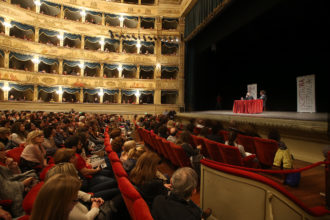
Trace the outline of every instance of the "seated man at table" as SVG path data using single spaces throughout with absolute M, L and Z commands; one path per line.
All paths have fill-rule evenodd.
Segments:
M 255 97 L 251 96 L 250 92 L 247 92 L 246 96 L 244 100 L 253 100 L 254 98 Z

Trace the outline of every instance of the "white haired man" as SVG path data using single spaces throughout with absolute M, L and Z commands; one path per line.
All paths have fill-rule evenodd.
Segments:
M 190 220 L 197 220 L 206 219 L 211 213 L 210 209 L 204 212 L 190 199 L 193 194 L 196 193 L 197 183 L 198 177 L 196 172 L 191 168 L 187 167 L 183 167 L 174 172 L 171 178 L 171 182 L 169 186 L 170 191 L 169 195 L 160 195 L 155 198 L 153 202 L 152 209 L 152 215 L 155 220 L 181 219 Z

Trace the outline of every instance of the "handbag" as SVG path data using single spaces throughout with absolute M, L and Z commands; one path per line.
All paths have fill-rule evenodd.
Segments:
M 284 184 L 294 187 L 297 187 L 299 184 L 301 176 L 301 173 L 300 172 L 296 172 L 294 173 L 290 173 L 286 174 L 286 175 L 285 179 Z

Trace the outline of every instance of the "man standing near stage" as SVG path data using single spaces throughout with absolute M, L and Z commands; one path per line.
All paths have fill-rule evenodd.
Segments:
M 216 110 L 221 110 L 221 103 L 222 99 L 219 93 L 216 98 Z

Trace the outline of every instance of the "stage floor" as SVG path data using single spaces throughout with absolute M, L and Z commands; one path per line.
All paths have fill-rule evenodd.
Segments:
M 257 114 L 232 113 L 234 112 L 227 110 L 211 110 L 209 111 L 198 111 L 187 113 L 180 113 L 177 115 L 186 116 L 190 116 L 195 117 L 199 115 L 202 117 L 209 116 L 215 117 L 218 116 L 227 116 L 248 117 L 265 118 L 282 119 L 300 120 L 309 121 L 323 121 L 323 122 L 328 120 L 328 113 L 306 113 L 290 112 L 268 111 L 267 111 Z

